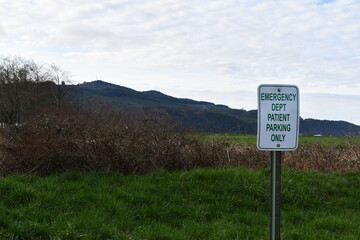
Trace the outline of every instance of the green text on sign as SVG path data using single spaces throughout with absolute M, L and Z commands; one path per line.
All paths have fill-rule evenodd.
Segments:
M 295 150 L 298 146 L 299 120 L 299 91 L 297 86 L 293 85 L 264 85 L 266 84 L 258 86 L 258 123 L 257 146 L 260 150 L 275 151 L 288 151 Z

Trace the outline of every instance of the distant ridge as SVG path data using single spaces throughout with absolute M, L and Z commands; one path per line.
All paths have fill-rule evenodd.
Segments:
M 83 86 L 83 87 L 90 88 L 95 88 L 100 90 L 101 89 L 111 89 L 124 88 L 126 87 L 124 87 L 110 83 L 100 80 L 97 80 L 89 82 L 85 82 L 81 84 L 79 84 Z M 131 90 L 132 89 L 128 88 L 127 89 Z
M 177 120 L 181 122 L 183 126 L 196 132 L 220 133 L 241 134 L 256 134 L 257 122 L 257 110 L 252 110 L 248 111 L 241 109 L 232 109 L 224 105 L 218 105 L 209 102 L 173 97 L 154 90 L 146 91 L 140 91 L 99 80 L 90 82 L 86 82 L 76 85 L 67 85 L 69 95 L 74 98 L 79 99 L 91 98 L 97 101 L 104 102 L 111 104 L 115 110 L 136 110 L 143 109 L 148 110 L 153 109 L 160 110 L 167 113 Z M 360 135 L 360 126 L 344 121 L 319 120 L 313 119 L 304 119 L 300 118 L 300 134 L 304 135 L 343 136 L 356 136 Z

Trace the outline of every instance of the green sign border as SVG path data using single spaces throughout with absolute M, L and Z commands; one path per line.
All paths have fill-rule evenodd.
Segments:
M 258 86 L 258 93 L 257 91 L 258 99 L 258 111 L 257 116 L 258 114 L 257 135 L 257 147 L 260 151 L 261 150 L 278 151 L 285 150 L 289 151 L 298 149 L 299 129 L 299 124 L 300 120 L 299 111 L 299 101 L 300 103 L 299 88 L 295 85 L 291 85 L 271 84 L 262 84 Z M 261 110 L 260 103 L 260 89 L 263 87 L 269 87 L 294 88 L 296 89 L 298 97 L 297 102 L 297 117 L 296 136 L 296 142 L 294 147 L 292 148 L 261 148 L 260 145 L 260 129 L 261 123 L 260 114 Z

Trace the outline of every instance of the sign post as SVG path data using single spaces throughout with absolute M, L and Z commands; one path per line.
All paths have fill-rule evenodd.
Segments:
M 282 152 L 280 151 L 271 151 L 271 167 L 270 198 L 271 205 L 270 224 L 270 239 L 273 240 L 280 240 L 280 218 L 281 214 L 280 214 L 281 192 L 281 158 Z
M 299 120 L 299 91 L 297 86 L 293 85 L 260 85 L 258 88 L 258 123 L 257 146 L 259 150 L 267 151 L 271 151 L 271 171 L 270 194 L 271 209 L 270 218 L 270 240 L 280 240 L 280 224 L 281 186 L 281 165 L 282 151 L 290 151 L 295 150 L 298 146 Z

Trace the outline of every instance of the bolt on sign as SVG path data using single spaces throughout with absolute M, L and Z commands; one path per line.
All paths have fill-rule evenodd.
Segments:
M 258 150 L 271 151 L 289 151 L 296 150 L 298 146 L 299 124 L 299 90 L 297 86 L 293 85 L 269 85 L 265 84 L 258 87 L 258 113 L 257 144 Z

